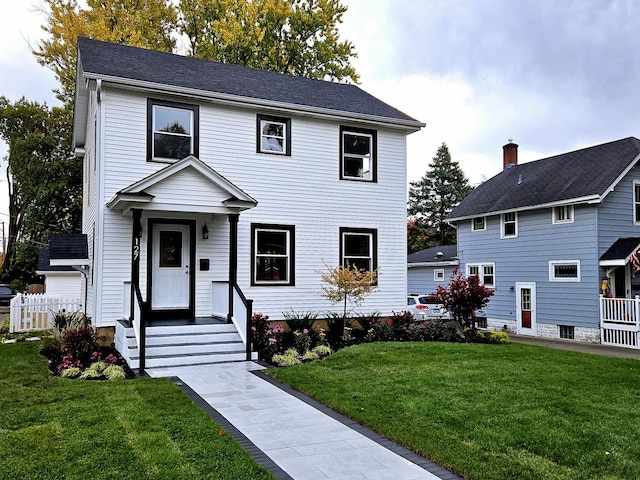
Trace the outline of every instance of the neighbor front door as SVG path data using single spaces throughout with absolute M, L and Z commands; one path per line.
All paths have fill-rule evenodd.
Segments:
M 191 277 L 190 270 L 190 225 L 154 223 L 152 230 L 152 237 L 151 300 L 151 310 L 185 310 L 190 308 Z
M 517 334 L 526 335 L 536 336 L 536 287 L 536 283 L 516 283 L 516 306 L 517 312 L 516 316 L 517 326 Z

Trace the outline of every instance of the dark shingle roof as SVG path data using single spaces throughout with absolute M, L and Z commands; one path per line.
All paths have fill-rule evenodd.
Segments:
M 50 251 L 49 255 L 51 260 L 82 259 L 88 259 L 87 234 L 55 234 L 50 237 Z
M 37 271 L 42 272 L 59 272 L 74 271 L 73 267 L 69 266 L 50 266 L 50 249 L 44 249 L 40 250 L 38 258 L 38 264 Z
M 81 37 L 77 40 L 83 73 L 99 77 L 111 77 L 206 92 L 316 108 L 327 109 L 354 114 L 371 115 L 420 126 L 418 121 L 381 101 L 354 85 L 312 79 L 234 65 L 209 61 L 183 56 L 99 41 Z
M 454 220 L 491 213 L 566 201 L 593 196 L 603 196 L 640 153 L 640 140 L 632 137 L 619 140 L 507 168 L 497 175 L 480 185 L 451 212 L 447 219 Z
M 640 237 L 628 237 L 626 238 L 620 238 L 601 256 L 600 261 L 619 260 L 626 260 L 640 245 Z
M 457 260 L 457 245 L 448 245 L 446 246 L 439 246 L 425 249 L 408 255 L 407 260 L 408 264 L 415 263 L 421 263 L 440 262 Z M 443 255 L 437 255 L 440 251 Z

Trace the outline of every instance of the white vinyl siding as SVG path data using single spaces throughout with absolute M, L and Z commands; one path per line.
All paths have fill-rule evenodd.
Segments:
M 357 312 L 381 311 L 384 315 L 405 308 L 407 287 L 406 250 L 397 246 L 406 243 L 406 143 L 403 131 L 381 128 L 377 129 L 377 157 L 385 160 L 376 165 L 377 182 L 345 182 L 336 177 L 340 155 L 340 122 L 292 116 L 291 156 L 270 157 L 256 152 L 256 110 L 235 108 L 202 102 L 200 108 L 199 158 L 259 202 L 257 207 L 240 213 L 238 227 L 238 282 L 246 297 L 254 300 L 254 310 L 278 320 L 287 310 L 322 312 L 339 309 L 320 296 L 321 284 L 319 272 L 339 265 L 339 228 L 345 226 L 377 230 L 378 264 L 380 268 L 379 289 L 367 298 Z M 146 96 L 103 87 L 103 104 L 106 120 L 105 163 L 104 183 L 97 204 L 104 213 L 104 234 L 96 248 L 101 248 L 103 277 L 101 281 L 102 308 L 94 314 L 105 325 L 111 325 L 122 316 L 123 282 L 130 280 L 131 218 L 103 207 L 119 190 L 167 166 L 163 163 L 146 161 Z M 296 225 L 295 285 L 273 289 L 251 285 L 251 223 Z M 196 316 L 211 313 L 211 281 L 228 281 L 228 220 L 226 216 L 164 213 L 164 217 L 194 219 L 196 223 L 196 261 L 207 257 L 210 261 L 210 271 L 196 271 Z M 186 205 L 210 197 L 218 202 L 217 192 L 194 179 L 187 188 L 172 192 L 161 183 L 153 188 L 156 194 L 173 195 L 174 207 Z M 159 215 L 144 213 L 140 278 L 143 296 L 146 296 L 146 218 Z M 209 226 L 209 240 L 202 240 L 199 230 L 204 222 Z M 191 173 L 184 170 L 182 180 L 187 181 Z

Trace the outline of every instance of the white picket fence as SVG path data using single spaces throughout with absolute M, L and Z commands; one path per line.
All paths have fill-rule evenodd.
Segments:
M 50 327 L 50 322 L 54 315 L 60 311 L 69 312 L 76 312 L 81 311 L 83 307 L 81 299 L 75 298 L 53 297 L 42 294 L 19 294 L 11 300 L 10 309 L 10 333 L 25 332 L 36 330 L 44 330 Z

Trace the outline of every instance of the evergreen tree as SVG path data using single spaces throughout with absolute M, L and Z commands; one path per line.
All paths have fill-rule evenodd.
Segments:
M 453 244 L 457 241 L 455 229 L 446 223 L 446 217 L 472 190 L 468 180 L 457 162 L 452 160 L 447 146 L 444 142 L 438 149 L 427 171 L 420 181 L 410 182 L 410 187 L 408 207 L 409 220 L 408 227 L 408 247 L 410 253 L 429 247 Z

